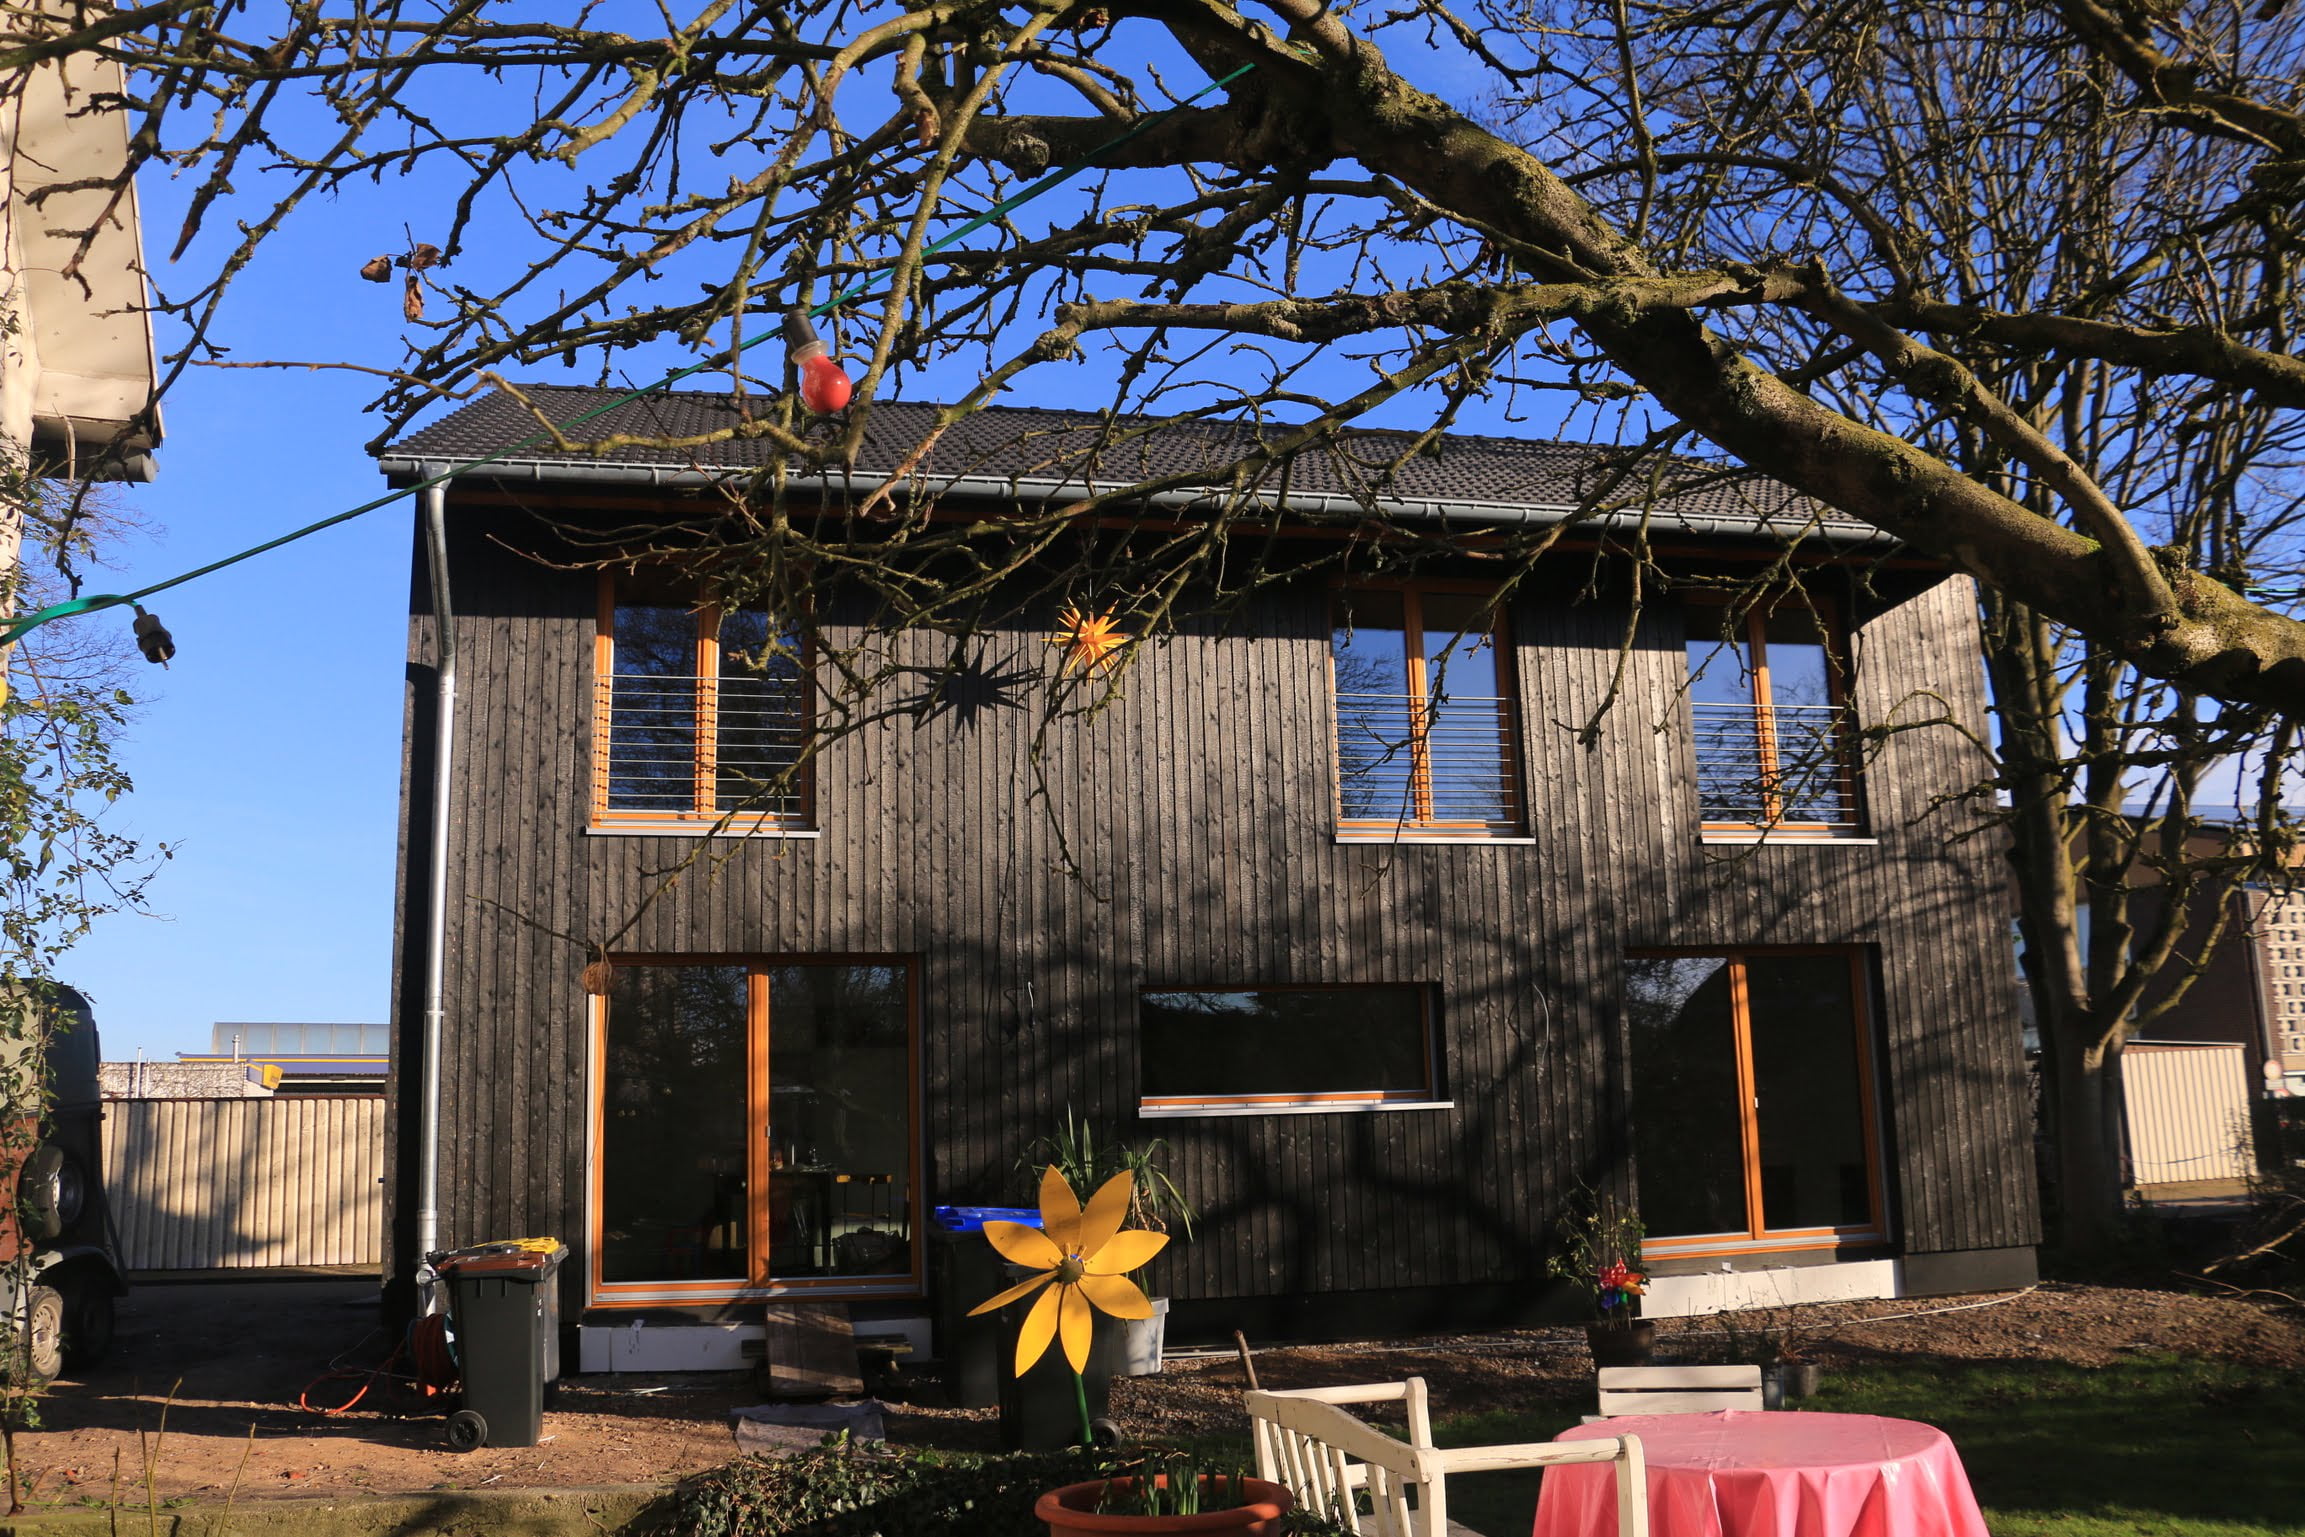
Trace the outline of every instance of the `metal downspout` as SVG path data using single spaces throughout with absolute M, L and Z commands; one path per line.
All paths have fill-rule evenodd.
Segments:
M 426 924 L 425 999 L 422 1039 L 416 1263 L 420 1282 L 425 1276 L 426 1256 L 438 1249 L 441 1058 L 444 1018 L 444 991 L 450 802 L 456 694 L 456 653 L 445 544 L 445 487 L 434 486 L 423 492 L 432 597 L 437 627 L 434 767 L 430 819 L 431 840 Z

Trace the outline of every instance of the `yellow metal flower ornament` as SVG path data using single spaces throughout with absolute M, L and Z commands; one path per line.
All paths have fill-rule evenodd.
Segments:
M 1065 663 L 1079 667 L 1084 673 L 1091 671 L 1108 672 L 1131 637 L 1118 629 L 1116 619 L 1111 616 L 1086 613 L 1073 606 L 1067 606 L 1058 617 L 1063 632 L 1050 637 L 1050 643 L 1065 648 Z
M 1167 1244 L 1167 1234 L 1122 1228 L 1133 1192 L 1133 1177 L 1124 1171 L 1103 1184 L 1082 1207 L 1064 1176 L 1053 1165 L 1045 1171 L 1038 1196 L 1044 1225 L 1039 1230 L 1018 1222 L 986 1221 L 983 1232 L 990 1243 L 1007 1261 L 1039 1272 L 972 1309 L 970 1316 L 985 1314 L 1046 1288 L 1023 1322 L 1018 1338 L 1014 1369 L 1020 1377 L 1041 1358 L 1053 1338 L 1060 1339 L 1067 1364 L 1079 1375 L 1088 1364 L 1094 1310 L 1125 1320 L 1152 1317 L 1151 1303 L 1125 1273 L 1143 1266 Z

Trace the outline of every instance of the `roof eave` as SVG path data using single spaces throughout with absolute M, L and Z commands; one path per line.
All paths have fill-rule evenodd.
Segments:
M 444 478 L 459 486 L 542 485 L 696 488 L 739 482 L 757 472 L 744 469 L 676 466 L 602 460 L 500 459 L 466 472 L 459 461 L 385 452 L 377 463 L 392 485 L 402 487 Z M 1589 514 L 1579 521 L 1589 527 L 1726 538 L 1818 543 L 1844 550 L 1892 550 L 1899 541 L 1869 524 L 1799 517 L 1738 516 L 1629 508 Z M 1578 517 L 1572 505 L 1381 497 L 1366 500 L 1334 493 L 1295 492 L 1286 497 L 1286 511 L 1303 518 L 1349 520 L 1381 517 L 1467 528 L 1553 526 Z M 1045 501 L 1125 491 L 1125 485 L 1099 485 L 1088 481 L 955 475 L 907 481 L 895 493 L 909 501 L 924 494 L 987 501 Z M 1182 512 L 1210 510 L 1224 502 L 1223 492 L 1205 488 L 1161 491 L 1130 499 L 1132 504 Z M 788 475 L 786 486 L 836 495 L 877 489 L 884 478 L 821 473 Z

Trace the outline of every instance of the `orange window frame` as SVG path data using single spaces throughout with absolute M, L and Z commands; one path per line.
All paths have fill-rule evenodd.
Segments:
M 779 1296 L 872 1297 L 924 1295 L 926 1207 L 922 1134 L 920 969 L 915 957 L 900 955 L 789 955 L 653 954 L 610 956 L 615 967 L 740 966 L 747 967 L 746 1030 L 747 1095 L 746 1156 L 746 1237 L 753 1272 L 745 1278 L 608 1282 L 601 1275 L 605 1166 L 602 1156 L 606 1094 L 608 998 L 589 996 L 586 1186 L 586 1294 L 589 1307 L 645 1307 L 670 1303 L 710 1303 Z M 887 1276 L 778 1278 L 770 1271 L 772 1159 L 768 1125 L 771 1105 L 769 971 L 782 965 L 843 965 L 896 967 L 904 971 L 907 1030 L 907 1231 L 911 1236 L 908 1274 Z
M 590 825 L 601 828 L 686 826 L 700 823 L 725 824 L 734 828 L 808 828 L 814 825 L 814 759 L 805 759 L 795 771 L 791 813 L 718 811 L 719 689 L 722 656 L 719 635 L 723 609 L 709 603 L 695 607 L 695 746 L 690 807 L 680 811 L 611 808 L 609 801 L 615 680 L 614 624 L 617 606 L 614 574 L 603 570 L 598 583 L 594 664 Z M 814 671 L 804 638 L 800 669 L 804 678 Z
M 1848 834 L 1862 827 L 1858 778 L 1847 731 L 1849 667 L 1846 628 L 1832 599 L 1804 593 L 1801 606 L 1817 621 L 1827 659 L 1827 683 L 1837 717 L 1834 757 L 1840 774 L 1846 823 L 1787 821 L 1779 784 L 1782 766 L 1767 655 L 1766 625 L 1776 608 L 1776 601 L 1752 603 L 1743 615 L 1743 642 L 1749 663 L 1739 660 L 1755 710 L 1755 735 L 1760 764 L 1764 816 L 1760 821 L 1704 821 L 1706 832 L 1748 832 L 1763 828 L 1822 834 Z M 1728 607 L 1727 597 L 1700 593 L 1684 600 L 1692 613 Z M 1719 626 L 1715 628 L 1724 647 L 1732 644 Z
M 1514 675 L 1509 617 L 1501 602 L 1488 609 L 1486 631 L 1500 707 L 1498 763 L 1506 814 L 1504 821 L 1442 820 L 1435 816 L 1430 732 L 1433 712 L 1422 598 L 1428 593 L 1481 595 L 1494 590 L 1485 583 L 1431 582 L 1356 582 L 1337 586 L 1338 601 L 1355 591 L 1386 591 L 1398 594 L 1402 603 L 1404 659 L 1411 698 L 1418 702 L 1408 721 L 1410 815 L 1404 818 L 1348 818 L 1343 810 L 1344 712 L 1337 688 L 1334 636 L 1337 626 L 1336 603 L 1332 602 L 1328 656 L 1332 718 L 1332 760 L 1336 770 L 1336 825 L 1344 833 L 1442 832 L 1457 836 L 1512 836 L 1526 830 L 1519 752 L 1520 713 Z
M 1418 1089 L 1198 1095 L 1139 1095 L 1139 1115 L 1171 1115 L 1371 1109 L 1392 1105 L 1429 1105 L 1442 1102 L 1441 1051 L 1434 987 L 1411 983 L 1164 985 L 1139 988 L 1140 1031 L 1144 995 L 1174 993 L 1352 993 L 1374 988 L 1414 991 L 1417 1001 L 1424 1083 Z
M 1884 1172 L 1878 1078 L 1875 1063 L 1871 968 L 1864 948 L 1836 946 L 1774 946 L 1762 947 L 1648 949 L 1631 952 L 1631 958 L 1680 957 L 1720 958 L 1728 962 L 1739 1112 L 1742 1187 L 1748 1224 L 1745 1232 L 1644 1238 L 1643 1255 L 1651 1259 L 1719 1257 L 1750 1253 L 1794 1252 L 1874 1245 L 1888 1242 L 1888 1205 Z M 1867 1222 L 1826 1227 L 1774 1228 L 1766 1226 L 1760 1168 L 1758 1088 L 1753 1061 L 1747 958 L 1798 955 L 1844 956 L 1850 972 L 1851 1028 L 1855 1033 L 1860 1110 L 1870 1214 Z

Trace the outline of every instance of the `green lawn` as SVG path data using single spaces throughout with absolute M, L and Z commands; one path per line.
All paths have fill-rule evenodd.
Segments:
M 1953 1436 L 1995 1537 L 2271 1537 L 2305 1533 L 2305 1387 L 2293 1373 L 2143 1356 L 2134 1362 L 2100 1369 L 2047 1365 L 1888 1364 L 1829 1373 L 1824 1391 L 1806 1405 L 1817 1410 L 1881 1414 L 1929 1422 Z M 1501 1474 L 1450 1480 L 1451 1515 L 1489 1537 L 1520 1537 L 1529 1530 L 1537 1492 L 1535 1475 Z M 1446 1419 L 1435 1435 L 1446 1446 L 1547 1439 L 1577 1420 L 1576 1410 L 1490 1415 Z

